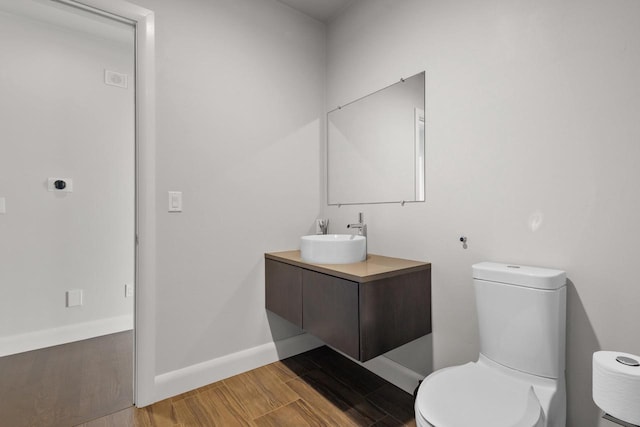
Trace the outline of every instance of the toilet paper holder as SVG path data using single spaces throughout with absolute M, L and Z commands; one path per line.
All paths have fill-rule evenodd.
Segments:
M 603 418 L 625 427 L 640 427 L 640 426 L 635 425 L 619 419 L 607 413 L 603 414 Z M 631 366 L 635 367 L 640 366 L 640 363 L 635 359 L 624 356 L 617 356 L 616 361 L 624 365 Z
M 637 397 L 640 391 L 638 380 L 640 379 L 640 357 L 635 355 L 610 351 L 598 351 L 593 354 L 593 398 L 595 403 L 603 412 L 602 418 L 624 427 L 640 427 L 637 423 L 640 418 L 637 411 Z M 629 376 L 633 381 L 620 384 L 620 378 Z M 609 411 L 614 412 L 619 416 L 623 416 L 624 420 L 610 414 Z M 610 393 L 614 388 L 619 393 Z
M 640 427 L 640 426 L 633 424 L 620 420 L 615 417 L 605 413 L 603 416 L 603 418 L 625 427 Z

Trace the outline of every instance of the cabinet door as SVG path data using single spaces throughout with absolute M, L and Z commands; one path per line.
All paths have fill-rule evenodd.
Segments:
M 265 305 L 267 309 L 287 320 L 299 327 L 302 327 L 302 269 L 298 267 L 275 261 L 269 259 L 265 259 Z
M 303 270 L 303 329 L 330 345 L 355 358 L 359 359 L 358 283 L 307 270 Z
M 359 297 L 360 301 L 361 355 L 360 361 L 365 361 L 413 340 L 432 332 L 431 319 L 431 277 L 430 270 L 424 270 L 361 284 Z

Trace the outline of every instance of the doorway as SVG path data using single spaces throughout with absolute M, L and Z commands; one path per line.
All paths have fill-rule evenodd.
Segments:
M 3 143 L 0 147 L 0 285 L 3 296 L 0 303 L 0 412 L 10 425 L 75 425 L 133 404 L 133 348 L 136 214 L 135 127 L 135 28 L 129 23 L 51 1 L 29 0 L 4 0 L 0 2 L 0 104 Z

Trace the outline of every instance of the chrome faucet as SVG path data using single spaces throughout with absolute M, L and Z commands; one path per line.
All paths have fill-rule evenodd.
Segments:
M 358 231 L 358 235 L 365 237 L 365 260 L 367 259 L 368 255 L 368 243 L 367 230 L 367 226 L 364 222 L 364 217 L 362 212 L 359 212 L 358 217 L 358 221 L 360 222 L 353 224 L 349 224 L 348 223 L 347 228 L 356 228 Z
M 325 235 L 328 234 L 329 219 L 316 219 L 317 231 L 316 235 L 317 234 Z
M 347 225 L 347 228 L 354 228 L 358 229 L 358 235 L 365 236 L 366 238 L 367 234 L 367 226 L 363 221 L 363 214 L 361 211 L 358 215 L 358 223 L 350 224 Z

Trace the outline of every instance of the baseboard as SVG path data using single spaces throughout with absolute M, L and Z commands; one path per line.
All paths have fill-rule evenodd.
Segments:
M 9 336 L 0 338 L 0 357 L 63 344 L 115 333 L 133 329 L 133 315 L 121 316 L 80 323 Z
M 325 344 L 311 335 L 305 333 L 287 339 L 258 346 L 180 369 L 159 375 L 155 377 L 155 396 L 154 401 L 159 401 L 256 368 L 315 348 Z
M 362 364 L 368 370 L 381 377 L 410 394 L 413 394 L 420 381 L 424 379 L 424 376 L 413 371 L 384 356 L 380 356 Z
M 412 395 L 419 384 L 425 377 L 394 361 L 384 356 L 379 356 L 364 363 L 359 361 L 332 347 L 332 349 L 362 366 L 373 373 L 379 376 L 401 389 Z
M 204 386 L 285 358 L 293 356 L 326 344 L 309 334 L 304 333 L 284 340 L 255 347 L 156 376 L 155 381 L 155 402 Z M 381 356 L 364 363 L 359 362 L 362 366 L 412 395 L 423 376 L 383 356 Z

